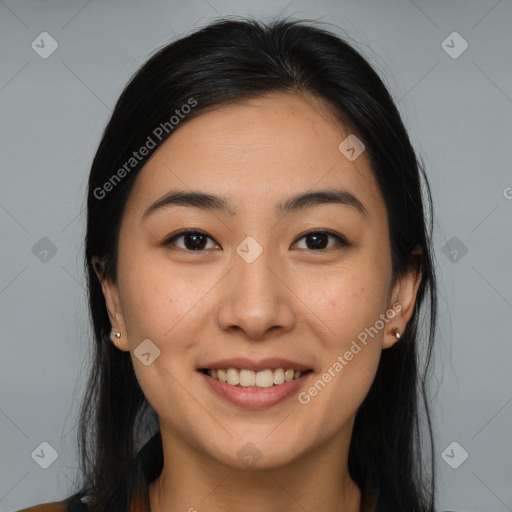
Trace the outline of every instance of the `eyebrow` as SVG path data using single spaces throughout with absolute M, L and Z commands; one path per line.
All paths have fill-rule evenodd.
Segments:
M 236 215 L 236 209 L 230 200 L 222 197 L 198 191 L 171 190 L 147 208 L 143 215 L 143 220 L 157 211 L 175 206 L 181 206 L 194 207 L 205 210 L 213 210 L 229 214 L 231 216 Z M 367 210 L 361 201 L 351 193 L 345 190 L 339 189 L 329 189 L 303 193 L 292 197 L 281 203 L 276 206 L 276 214 L 281 217 L 291 213 L 322 204 L 335 204 L 344 205 L 352 208 L 364 215 L 367 215 Z

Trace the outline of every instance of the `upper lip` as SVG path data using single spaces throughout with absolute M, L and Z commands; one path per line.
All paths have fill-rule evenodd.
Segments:
M 231 368 L 240 369 L 245 369 L 255 371 L 259 371 L 278 368 L 289 369 L 300 371 L 305 371 L 312 368 L 299 363 L 281 358 L 268 358 L 257 360 L 251 360 L 247 358 L 232 358 L 230 359 L 225 359 L 212 362 L 200 367 L 199 369 L 227 369 Z

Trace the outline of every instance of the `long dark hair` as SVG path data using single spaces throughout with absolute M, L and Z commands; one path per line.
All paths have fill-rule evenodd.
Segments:
M 124 207 L 139 171 L 160 144 L 184 123 L 212 108 L 275 92 L 305 92 L 326 100 L 334 115 L 364 142 L 371 166 L 387 206 L 389 221 L 393 277 L 398 277 L 410 268 L 413 247 L 420 246 L 422 278 L 413 315 L 398 343 L 383 351 L 372 387 L 357 412 L 349 453 L 349 472 L 367 500 L 373 490 L 386 499 L 394 512 L 433 512 L 435 498 L 433 440 L 426 388 L 436 325 L 437 295 L 431 248 L 432 222 L 432 202 L 427 180 L 396 107 L 386 87 L 369 63 L 347 42 L 311 22 L 280 20 L 267 23 L 244 19 L 223 19 L 161 48 L 134 75 L 119 98 L 95 155 L 89 177 L 85 262 L 94 339 L 89 380 L 81 408 L 78 438 L 80 451 L 80 492 L 88 495 L 90 511 L 127 510 L 135 483 L 130 479 L 138 451 L 148 438 L 159 436 L 157 417 L 138 385 L 129 353 L 117 350 L 109 339 L 111 327 L 102 290 L 95 268 L 107 279 L 116 282 L 118 235 Z M 161 444 L 156 444 L 148 461 L 150 472 L 156 478 L 162 463 Z M 94 266 L 92 257 L 100 257 L 101 265 Z M 423 345 L 419 347 L 420 331 L 424 332 Z M 144 155 L 138 150 L 152 146 Z

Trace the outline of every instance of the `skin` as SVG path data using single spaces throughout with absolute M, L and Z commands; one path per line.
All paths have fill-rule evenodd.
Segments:
M 390 242 L 386 207 L 364 153 L 351 163 L 337 147 L 350 132 L 335 122 L 325 102 L 307 95 L 280 94 L 259 98 L 205 113 L 179 127 L 143 168 L 128 200 L 120 231 L 117 283 L 101 280 L 113 330 L 123 334 L 113 341 L 120 350 L 130 351 L 139 385 L 159 416 L 164 452 L 163 473 L 149 485 L 151 512 L 196 510 L 212 512 L 233 510 L 276 512 L 313 510 L 359 512 L 361 493 L 348 474 L 347 458 L 355 413 L 371 386 L 382 351 L 397 342 L 391 328 L 403 332 L 412 314 L 421 275 L 417 265 L 399 279 L 392 280 Z M 235 406 L 213 393 L 196 370 L 211 361 L 231 357 L 280 357 L 300 362 L 315 370 L 311 384 L 350 348 L 352 341 L 398 301 L 402 308 L 306 406 L 294 396 L 275 406 L 249 410 Z M 159 210 L 143 220 L 144 210 L 168 192 L 173 189 L 198 190 L 230 198 L 237 212 L 234 218 L 223 212 L 180 206 Z M 278 218 L 274 206 L 295 194 L 330 188 L 343 188 L 357 197 L 368 212 L 364 215 L 347 205 L 321 204 Z M 187 250 L 183 236 L 174 240 L 174 245 L 163 245 L 169 236 L 185 228 L 203 230 L 208 236 L 203 252 Z M 250 265 L 236 253 L 237 246 L 250 235 L 264 248 L 262 254 Z M 324 249 L 314 249 L 314 242 L 303 234 L 312 230 L 327 230 L 344 236 L 351 245 L 343 246 L 329 236 Z M 132 353 L 145 338 L 160 348 L 160 356 L 147 367 Z M 250 441 L 262 455 L 256 465 L 249 468 L 236 454 Z

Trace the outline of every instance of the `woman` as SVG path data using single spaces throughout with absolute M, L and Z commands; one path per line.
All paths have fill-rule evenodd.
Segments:
M 350 45 L 328 32 L 307 23 L 280 20 L 266 25 L 255 21 L 222 20 L 162 48 L 134 76 L 119 99 L 93 161 L 89 182 L 85 264 L 95 339 L 94 360 L 81 415 L 80 436 L 82 483 L 66 501 L 44 505 L 40 510 L 263 511 L 433 511 L 435 502 L 432 439 L 425 384 L 436 321 L 436 284 L 422 191 L 431 210 L 429 187 L 393 101 L 376 72 Z M 419 362 L 419 315 L 424 308 L 429 326 Z M 420 442 L 420 404 L 426 406 L 427 443 Z

